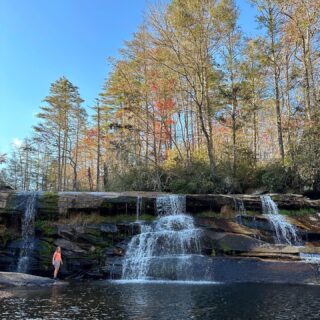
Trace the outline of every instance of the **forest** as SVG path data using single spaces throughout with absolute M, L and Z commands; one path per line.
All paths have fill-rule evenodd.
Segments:
M 18 190 L 69 191 L 162 191 L 178 193 L 242 193 L 252 189 L 264 187 L 270 192 L 320 193 L 320 0 L 250 0 L 256 9 L 260 35 L 250 39 L 239 27 L 239 11 L 234 0 L 173 0 L 164 4 L 156 3 L 148 8 L 144 22 L 120 51 L 119 58 L 109 58 L 112 68 L 94 105 L 87 109 L 78 86 L 63 76 L 52 83 L 38 109 L 37 120 L 30 136 L 26 137 L 21 145 L 14 146 L 11 153 L 0 155 L 2 166 L 0 180 Z

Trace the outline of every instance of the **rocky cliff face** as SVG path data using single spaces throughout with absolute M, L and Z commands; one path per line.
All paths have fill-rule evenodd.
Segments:
M 111 278 L 121 278 L 123 258 L 131 237 L 140 232 L 141 223 L 135 222 L 139 213 L 139 221 L 150 223 L 156 218 L 156 198 L 159 194 L 151 193 L 42 193 L 38 196 L 35 213 L 34 230 L 34 241 L 27 271 L 33 274 L 47 276 L 52 274 L 51 258 L 56 246 L 62 246 L 64 264 L 61 270 L 62 277 Z M 222 279 L 228 278 L 226 271 L 233 274 L 234 279 L 241 279 L 239 270 L 245 266 L 252 268 L 257 273 L 243 272 L 249 277 L 247 281 L 255 281 L 261 277 L 264 270 L 281 270 L 274 278 L 280 278 L 297 263 L 297 270 L 305 270 L 305 276 L 301 275 L 301 281 L 308 282 L 311 276 L 318 277 L 317 265 L 313 264 L 306 266 L 301 257 L 313 254 L 320 254 L 320 201 L 308 199 L 298 195 L 272 195 L 282 213 L 288 214 L 287 220 L 297 227 L 304 246 L 275 245 L 274 240 L 274 230 L 266 216 L 262 215 L 260 196 L 238 195 L 186 195 L 187 212 L 194 216 L 196 226 L 201 228 L 201 249 L 205 259 L 195 262 L 196 266 L 214 270 L 216 281 L 218 276 Z M 23 244 L 21 234 L 25 194 L 10 192 L 0 192 L 0 271 L 16 271 Z M 239 212 L 236 199 L 243 201 L 247 212 Z M 141 199 L 140 211 L 137 212 L 138 195 Z M 298 279 L 297 273 L 292 273 L 292 279 Z

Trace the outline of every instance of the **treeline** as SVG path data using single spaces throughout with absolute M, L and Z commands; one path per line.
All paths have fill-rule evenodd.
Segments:
M 238 25 L 239 12 L 233 0 L 173 0 L 168 4 L 151 7 L 143 24 L 121 51 L 121 58 L 111 60 L 113 68 L 97 101 L 88 115 L 77 87 L 64 77 L 53 83 L 38 116 L 39 122 L 34 128 L 34 134 L 13 150 L 6 158 L 6 165 L 1 178 L 21 190 L 156 190 L 178 192 L 243 192 L 249 188 L 265 186 L 271 191 L 320 191 L 320 51 L 319 46 L 320 0 L 251 0 L 257 11 L 257 19 L 261 32 L 256 38 L 247 38 Z

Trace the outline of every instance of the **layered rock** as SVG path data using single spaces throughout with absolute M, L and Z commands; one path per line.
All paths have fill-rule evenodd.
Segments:
M 93 213 L 97 213 L 106 216 L 121 214 L 135 214 L 136 210 L 136 205 L 138 197 L 142 198 L 141 214 L 156 214 L 156 198 L 160 195 L 165 195 L 164 193 L 144 192 L 63 192 L 56 193 L 52 192 L 43 192 L 39 194 L 38 211 L 38 216 L 44 218 L 56 219 L 57 215 L 66 217 L 80 212 Z M 209 194 L 202 194 L 200 195 L 186 195 L 186 204 L 187 212 L 197 214 L 207 211 L 212 211 L 218 213 L 223 212 L 228 208 L 232 210 L 234 208 L 236 199 L 242 200 L 248 211 L 262 212 L 260 195 L 231 195 Z M 320 212 L 320 200 L 312 200 L 301 195 L 289 194 L 271 194 L 272 199 L 277 202 L 279 209 L 296 210 L 307 208 Z M 0 192 L 0 218 L 5 213 L 14 213 L 21 214 L 22 208 L 19 203 L 23 201 L 24 193 L 11 192 Z
M 317 213 L 320 207 L 320 201 L 308 199 L 298 195 L 272 195 L 281 210 L 288 210 L 294 217 L 286 218 L 298 228 L 305 246 L 301 248 L 274 244 L 274 231 L 267 217 L 262 214 L 260 197 L 256 195 L 186 195 L 187 211 L 194 216 L 196 226 L 201 229 L 201 245 L 203 258 L 195 258 L 193 269 L 201 275 L 208 269 L 208 278 L 224 282 L 228 275 L 234 281 L 247 280 L 258 281 L 264 272 L 269 272 L 265 279 L 273 278 L 280 281 L 285 273 L 294 268 L 290 282 L 307 283 L 311 278 L 312 272 L 317 275 L 317 264 L 305 264 L 301 258 L 301 253 L 320 254 L 320 219 Z M 156 217 L 156 200 L 158 193 L 83 193 L 65 192 L 63 193 L 41 193 L 37 202 L 35 225 L 35 239 L 29 267 L 29 273 L 48 276 L 52 274 L 51 258 L 56 246 L 61 246 L 64 262 L 60 273 L 62 277 L 113 278 L 121 277 L 123 259 L 129 242 L 132 236 L 140 232 L 141 221 L 136 222 L 138 196 L 142 197 L 142 204 L 138 219 L 150 224 Z M 22 247 L 21 230 L 21 217 L 23 213 L 23 195 L 12 192 L 0 193 L 0 270 L 15 271 Z M 247 210 L 247 214 L 238 214 L 235 205 L 235 199 L 242 200 Z M 298 270 L 303 273 L 299 278 Z

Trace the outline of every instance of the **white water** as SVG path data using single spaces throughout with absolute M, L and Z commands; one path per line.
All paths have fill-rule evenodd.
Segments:
M 110 282 L 120 284 L 168 284 L 172 284 L 173 282 L 169 280 L 128 280 L 123 279 L 119 280 L 108 280 L 108 282 Z M 183 280 L 176 280 L 175 279 L 174 284 L 188 285 L 207 285 L 218 284 L 222 284 L 222 282 L 212 281 L 201 281 Z
M 246 213 L 246 211 L 244 203 L 242 199 L 234 197 L 233 199 L 234 203 L 234 208 L 237 215 L 245 215 Z
M 315 264 L 319 265 L 320 263 L 320 254 L 308 253 L 300 253 L 299 255 L 302 260 L 308 263 Z
M 142 198 L 141 196 L 137 196 L 136 205 L 136 221 L 138 222 L 140 219 L 142 207 Z
M 31 192 L 33 193 L 27 194 L 27 196 L 24 214 L 22 218 L 22 238 L 23 242 L 17 266 L 17 272 L 26 273 L 28 270 L 30 257 L 29 256 L 34 246 L 33 242 L 34 238 L 34 223 L 36 208 L 37 192 Z
M 298 231 L 296 227 L 288 222 L 285 217 L 279 214 L 279 210 L 276 203 L 271 199 L 271 197 L 267 195 L 260 196 L 262 205 L 263 212 L 266 216 L 272 225 L 275 231 L 276 237 L 276 242 L 279 244 L 286 244 L 293 245 L 298 244 L 299 240 Z
M 171 276 L 176 278 L 185 273 L 186 269 L 189 265 L 190 256 L 200 254 L 201 250 L 200 246 L 199 229 L 195 228 L 193 218 L 185 214 L 185 197 L 170 195 L 157 198 L 157 207 L 159 218 L 151 225 L 141 225 L 141 233 L 133 237 L 129 244 L 124 261 L 123 268 L 122 279 L 129 280 L 152 280 L 161 278 L 161 276 Z
M 157 197 L 156 202 L 157 212 L 159 216 L 165 215 L 169 215 L 184 214 L 186 211 L 186 197 L 182 195 L 168 195 L 164 196 L 161 196 Z

